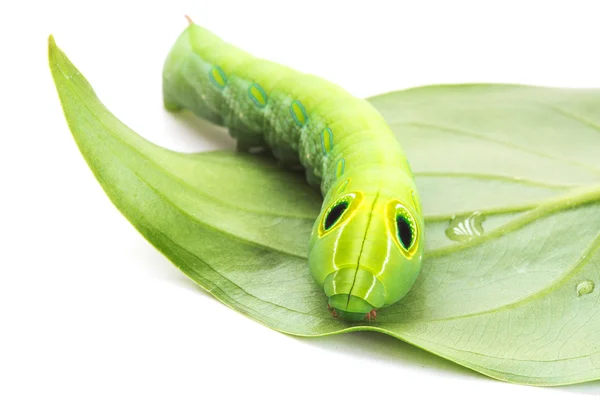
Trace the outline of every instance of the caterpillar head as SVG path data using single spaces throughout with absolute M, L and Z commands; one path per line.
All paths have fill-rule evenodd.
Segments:
M 423 221 L 419 215 L 418 202 L 413 190 L 405 190 L 403 195 L 393 195 L 380 191 L 370 194 L 357 191 L 339 194 L 324 206 L 314 226 L 309 251 L 309 267 L 314 278 L 323 287 L 335 315 L 350 321 L 357 321 L 371 315 L 373 310 L 395 303 L 408 292 L 416 279 L 420 270 L 423 247 Z

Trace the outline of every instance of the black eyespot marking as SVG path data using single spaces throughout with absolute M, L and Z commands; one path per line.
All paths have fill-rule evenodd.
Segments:
M 406 218 L 406 217 L 402 215 L 398 215 L 396 219 L 398 235 L 400 242 L 405 250 L 409 250 L 413 243 L 413 230 L 410 223 Z
M 331 208 L 325 220 L 324 225 L 325 230 L 330 229 L 340 218 L 349 206 L 349 204 L 347 201 L 343 201 Z

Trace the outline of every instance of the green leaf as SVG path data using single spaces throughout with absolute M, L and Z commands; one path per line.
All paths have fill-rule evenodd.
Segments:
M 128 220 L 182 271 L 226 305 L 276 330 L 302 336 L 319 336 L 354 330 L 372 330 L 386 333 L 492 377 L 513 382 L 538 385 L 558 385 L 600 379 L 600 290 L 594 290 L 600 277 L 600 91 L 556 89 L 497 85 L 465 85 L 424 87 L 375 97 L 371 100 L 391 124 L 409 155 L 420 188 L 427 225 L 427 252 L 422 274 L 410 294 L 395 306 L 379 311 L 377 322 L 349 324 L 331 317 L 326 307 L 326 297 L 310 277 L 305 260 L 311 226 L 320 206 L 321 196 L 305 184 L 301 175 L 280 170 L 269 158 L 224 152 L 181 154 L 153 145 L 122 124 L 101 104 L 90 85 L 49 38 L 50 67 L 70 129 L 82 153 L 106 193 Z

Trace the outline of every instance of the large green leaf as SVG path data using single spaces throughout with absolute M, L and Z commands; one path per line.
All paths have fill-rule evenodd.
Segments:
M 389 334 L 494 378 L 528 384 L 555 385 L 600 379 L 600 290 L 593 290 L 594 282 L 600 282 L 600 90 L 571 90 L 495 85 L 469 85 L 428 87 L 387 94 L 371 99 L 393 127 L 407 151 L 418 180 L 427 222 L 427 252 L 422 274 L 410 294 L 398 304 L 380 312 L 376 322 L 351 324 L 332 318 L 326 307 L 326 297 L 311 279 L 305 262 L 311 225 L 320 208 L 321 196 L 305 184 L 302 176 L 281 170 L 268 158 L 223 152 L 183 155 L 153 145 L 122 124 L 100 103 L 90 85 L 50 39 L 49 48 L 50 66 L 69 126 L 85 159 L 112 201 L 138 230 L 188 276 L 228 306 L 276 330 L 303 336 L 318 336 L 353 330 L 374 330 Z

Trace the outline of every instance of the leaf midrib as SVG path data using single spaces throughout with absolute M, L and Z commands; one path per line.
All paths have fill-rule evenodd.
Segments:
M 577 184 L 561 184 L 539 181 L 525 178 L 494 174 L 487 174 L 475 172 L 452 172 L 430 171 L 423 171 L 415 170 L 413 174 L 417 177 L 452 178 L 462 178 L 486 181 L 491 181 L 495 180 L 505 182 L 526 186 L 536 187 L 561 190 L 562 189 L 572 189 L 583 185 Z
M 540 219 L 548 215 L 585 205 L 600 202 L 600 185 L 594 185 L 576 189 L 571 191 L 565 195 L 556 196 L 540 203 L 536 208 L 493 230 L 485 233 L 468 241 L 430 251 L 423 257 L 428 258 L 435 258 L 443 256 L 451 252 L 464 249 L 475 246 L 481 243 L 517 230 L 536 220 Z

